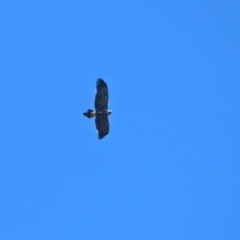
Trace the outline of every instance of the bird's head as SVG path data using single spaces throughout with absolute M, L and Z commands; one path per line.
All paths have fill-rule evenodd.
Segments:
M 108 115 L 112 114 L 112 111 L 110 110 L 108 110 Z

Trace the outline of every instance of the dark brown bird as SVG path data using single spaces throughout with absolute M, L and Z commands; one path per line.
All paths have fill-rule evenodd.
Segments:
M 99 78 L 98 78 L 96 82 L 96 92 L 94 104 L 95 108 L 95 110 L 88 109 L 87 111 L 82 114 L 88 118 L 96 117 L 95 118 L 95 120 L 96 128 L 98 132 L 98 138 L 101 139 L 106 136 L 109 132 L 109 125 L 108 116 L 113 112 L 110 110 L 108 110 L 108 102 L 109 96 L 108 91 L 108 87 L 106 83 L 103 79 Z

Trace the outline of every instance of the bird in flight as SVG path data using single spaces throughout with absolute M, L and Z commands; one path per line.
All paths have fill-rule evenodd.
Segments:
M 109 96 L 108 91 L 108 87 L 106 83 L 103 79 L 99 78 L 98 78 L 96 82 L 96 92 L 94 104 L 95 110 L 88 109 L 87 111 L 82 114 L 88 118 L 96 117 L 95 118 L 95 123 L 98 134 L 98 138 L 101 139 L 106 136 L 109 132 L 109 125 L 108 116 L 113 112 L 110 110 L 108 110 L 108 102 Z

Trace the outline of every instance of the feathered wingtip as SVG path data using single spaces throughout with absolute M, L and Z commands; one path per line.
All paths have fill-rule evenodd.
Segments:
M 88 109 L 87 112 L 85 112 L 82 114 L 88 118 L 91 118 L 95 116 L 95 111 L 90 109 Z
M 98 78 L 96 82 L 96 86 L 99 87 L 103 87 L 108 88 L 106 83 L 102 78 Z

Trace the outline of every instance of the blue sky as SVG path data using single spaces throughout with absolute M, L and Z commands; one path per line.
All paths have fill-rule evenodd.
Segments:
M 0 113 L 0 239 L 5 240 L 56 240 L 134 239 L 201 240 L 240 240 L 240 175 L 240 149 L 240 113 L 240 5 L 238 1 L 52 1 L 0 1 Z M 100 76 L 107 82 L 110 94 L 109 107 L 114 112 L 110 117 L 110 135 L 98 141 L 93 119 L 85 119 L 81 113 L 94 105 L 95 81 Z

